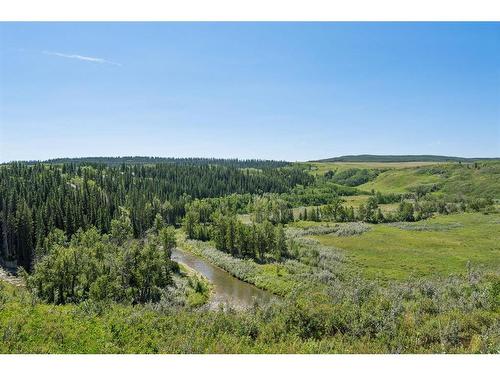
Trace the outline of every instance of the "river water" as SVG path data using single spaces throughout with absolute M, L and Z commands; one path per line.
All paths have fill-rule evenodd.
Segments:
M 221 304 L 227 304 L 237 308 L 247 308 L 253 306 L 256 301 L 259 305 L 267 303 L 273 299 L 273 295 L 266 291 L 260 289 L 251 284 L 242 281 L 234 277 L 224 270 L 193 254 L 179 249 L 174 249 L 172 255 L 172 259 L 177 262 L 185 265 L 195 270 L 205 276 L 213 285 L 213 294 L 210 303 L 215 307 Z

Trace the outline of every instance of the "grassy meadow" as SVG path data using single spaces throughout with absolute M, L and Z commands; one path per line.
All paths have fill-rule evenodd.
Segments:
M 344 237 L 329 235 L 312 236 L 322 244 L 345 250 L 346 255 L 363 274 L 372 279 L 397 280 L 403 280 L 412 277 L 439 277 L 466 272 L 468 262 L 473 266 L 492 271 L 500 270 L 500 214 L 485 215 L 478 213 L 465 213 L 453 215 L 440 216 L 416 223 L 396 225 L 392 224 L 381 224 L 373 225 L 371 230 L 358 236 Z

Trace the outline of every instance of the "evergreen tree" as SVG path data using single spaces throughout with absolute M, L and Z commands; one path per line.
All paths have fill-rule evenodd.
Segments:
M 15 241 L 17 252 L 17 262 L 18 266 L 23 267 L 27 272 L 31 269 L 34 252 L 33 239 L 34 232 L 33 229 L 33 223 L 31 211 L 25 201 L 21 201 L 18 205 L 16 212 L 16 241 Z
M 288 254 L 288 249 L 286 237 L 284 229 L 282 225 L 278 225 L 276 229 L 276 245 L 274 251 L 274 255 L 277 262 L 281 262 Z

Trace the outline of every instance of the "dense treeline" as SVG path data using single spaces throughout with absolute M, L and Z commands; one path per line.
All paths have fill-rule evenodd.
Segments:
M 293 213 L 288 203 L 274 195 L 254 196 L 248 204 L 247 211 L 252 213 L 252 224 L 244 224 L 237 218 L 235 209 L 223 204 L 215 205 L 213 199 L 195 200 L 186 206 L 186 214 L 182 224 L 188 238 L 204 241 L 211 240 L 218 249 L 234 256 L 253 259 L 262 263 L 268 260 L 280 261 L 288 256 L 289 245 L 285 233 L 283 225 L 294 220 Z
M 289 248 L 283 225 L 274 225 L 270 222 L 266 220 L 261 223 L 254 223 L 250 225 L 246 225 L 242 223 L 234 216 L 221 216 L 216 217 L 212 226 L 211 236 L 217 249 L 237 257 L 250 258 L 263 263 L 268 259 L 279 262 L 288 256 Z
M 213 217 L 210 223 L 200 223 L 198 222 L 193 225 L 189 220 L 185 221 L 185 230 L 188 238 L 204 241 L 212 241 L 217 249 L 230 254 L 235 257 L 248 258 L 263 263 L 269 260 L 279 262 L 288 256 L 289 252 L 289 244 L 282 224 L 275 225 L 267 220 L 259 223 L 245 224 L 240 221 L 235 215 L 224 215 L 218 212 Z M 190 218 L 189 214 L 186 219 Z
M 120 166 L 123 164 L 137 165 L 146 164 L 151 165 L 164 163 L 182 165 L 214 165 L 227 166 L 239 168 L 255 168 L 259 169 L 266 168 L 273 168 L 284 167 L 291 163 L 284 161 L 252 159 L 244 159 L 196 158 L 151 157 L 141 156 L 125 156 L 123 157 L 94 157 L 72 158 L 60 158 L 43 161 L 47 164 L 65 164 L 69 163 L 76 164 L 104 164 L 110 166 Z M 30 164 L 38 163 L 38 161 L 29 161 Z
M 449 214 L 465 212 L 487 212 L 493 208 L 493 200 L 486 198 L 480 198 L 461 200 L 457 202 L 448 202 L 445 200 L 427 196 L 425 200 L 416 200 L 400 198 L 397 208 L 394 212 L 387 212 L 384 214 L 379 206 L 379 202 L 376 196 L 370 196 L 366 202 L 360 204 L 356 211 L 352 206 L 347 206 L 341 197 L 335 198 L 328 204 L 319 207 L 303 208 L 299 213 L 298 220 L 303 220 L 319 222 L 322 221 L 351 222 L 360 221 L 370 223 L 387 223 L 401 221 L 411 222 L 418 221 L 430 218 L 435 214 Z
M 122 206 L 130 213 L 134 237 L 142 237 L 153 224 L 158 215 L 168 224 L 177 224 L 185 214 L 185 205 L 195 198 L 221 197 L 234 193 L 242 195 L 248 194 L 281 193 L 289 191 L 297 184 L 307 185 L 312 181 L 312 177 L 299 169 L 289 168 L 254 170 L 244 170 L 228 166 L 160 164 L 150 166 L 144 165 L 122 165 L 116 169 L 103 164 L 91 166 L 74 164 L 52 165 L 36 164 L 31 166 L 19 163 L 13 163 L 0 167 L 0 259 L 10 264 L 30 269 L 35 255 L 42 248 L 45 237 L 55 228 L 63 230 L 70 237 L 81 228 L 87 229 L 93 226 L 104 233 L 110 232 L 112 219 L 120 216 Z

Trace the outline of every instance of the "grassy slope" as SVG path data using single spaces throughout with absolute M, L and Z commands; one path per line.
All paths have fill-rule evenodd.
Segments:
M 334 170 L 341 171 L 353 168 L 368 169 L 403 169 L 412 168 L 420 166 L 426 166 L 440 164 L 436 162 L 396 162 L 392 163 L 376 162 L 311 162 L 305 164 L 312 166 L 311 174 L 320 175 L 326 174 L 325 173 L 330 170 Z
M 408 191 L 411 186 L 438 183 L 443 184 L 440 193 L 455 195 L 464 195 L 470 197 L 485 197 L 500 198 L 500 163 L 496 162 L 490 162 L 485 164 L 479 169 L 468 168 L 464 165 L 452 164 L 443 165 L 442 168 L 448 171 L 446 175 L 428 173 L 424 173 L 418 168 L 393 169 L 382 173 L 374 180 L 359 186 L 357 188 L 363 191 L 369 191 L 374 190 L 389 193 L 403 193 Z
M 462 167 L 455 169 L 449 178 L 447 178 L 441 191 L 443 194 L 462 195 L 477 197 L 488 197 L 500 199 L 500 163 L 496 162 L 490 162 L 478 169 L 471 169 Z
M 407 192 L 409 187 L 417 185 L 443 182 L 443 178 L 438 175 L 417 174 L 417 169 L 406 169 L 390 170 L 381 174 L 374 180 L 358 186 L 359 190 L 368 191 L 372 190 L 388 193 L 402 193 Z
M 409 230 L 387 225 L 374 225 L 372 230 L 359 236 L 347 237 L 338 237 L 330 235 L 315 236 L 322 244 L 336 247 L 346 250 L 348 256 L 362 271 L 368 278 L 403 279 L 411 275 L 432 277 L 465 272 L 468 260 L 474 265 L 479 265 L 493 271 L 500 271 L 500 214 L 486 215 L 475 213 L 462 214 L 436 217 L 415 225 L 429 225 L 438 224 L 459 226 L 447 229 L 427 230 L 423 231 Z

